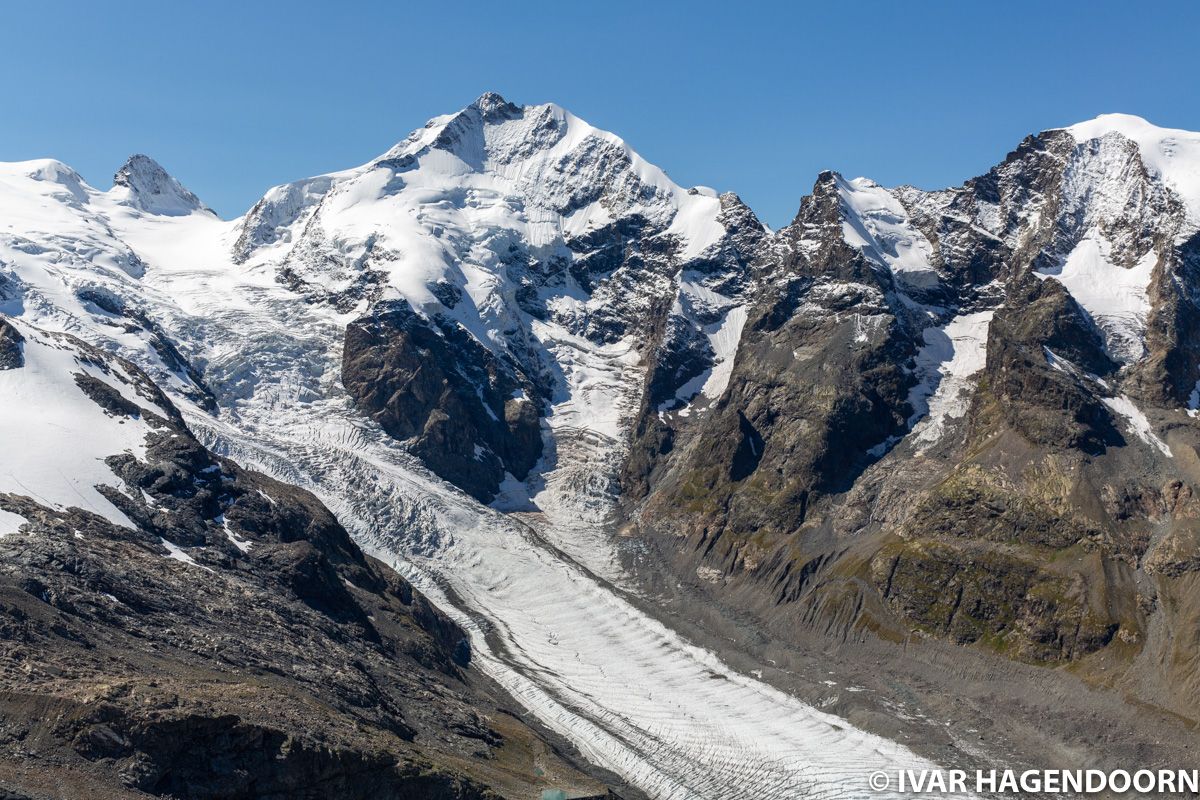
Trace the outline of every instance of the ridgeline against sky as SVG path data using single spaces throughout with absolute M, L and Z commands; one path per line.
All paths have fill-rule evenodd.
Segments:
M 130 4 L 116 8 L 69 2 L 7 8 L 7 37 L 2 84 L 10 112 L 21 112 L 21 122 L 0 127 L 0 160 L 55 157 L 73 165 L 99 186 L 130 152 L 150 152 L 225 218 L 244 214 L 263 187 L 365 161 L 441 109 L 461 107 L 487 89 L 520 103 L 558 102 L 601 128 L 615 131 L 679 183 L 737 192 L 771 227 L 783 227 L 820 169 L 870 176 L 885 185 L 949 186 L 986 169 L 1026 134 L 1111 112 L 1135 113 L 1163 127 L 1200 130 L 1200 109 L 1180 102 L 1175 87 L 1200 64 L 1192 39 L 1200 12 L 1185 2 L 1160 3 L 1151 19 L 1132 6 L 1107 1 L 1071 7 L 1020 2 L 999 7 L 964 4 L 823 4 L 611 3 L 599 8 L 544 3 L 463 5 L 360 3 L 336 9 L 310 2 L 214 3 L 197 6 Z

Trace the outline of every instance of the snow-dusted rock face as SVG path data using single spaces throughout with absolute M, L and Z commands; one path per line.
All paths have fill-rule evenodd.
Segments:
M 120 197 L 119 201 L 139 210 L 152 214 L 172 216 L 184 216 L 199 211 L 209 211 L 195 195 L 184 187 L 155 161 L 147 156 L 138 154 L 130 157 L 115 175 L 113 195 Z

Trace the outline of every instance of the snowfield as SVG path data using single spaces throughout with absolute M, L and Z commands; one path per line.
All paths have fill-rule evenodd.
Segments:
M 1099 234 L 1094 232 L 1077 245 L 1057 271 L 1043 271 L 1036 274 L 1043 279 L 1052 276 L 1064 285 L 1078 303 L 1089 315 L 1104 334 L 1108 351 L 1114 359 L 1127 363 L 1137 360 L 1143 355 L 1146 322 L 1150 309 L 1148 290 L 1152 272 L 1158 257 L 1154 251 L 1148 252 L 1135 266 L 1128 268 L 1113 264 L 1109 256 L 1110 244 Z
M 94 487 L 100 484 L 119 488 L 124 484 L 103 461 L 109 456 L 127 452 L 140 458 L 145 456 L 144 439 L 151 429 L 143 419 L 114 419 L 85 394 L 73 378 L 81 374 L 117 389 L 124 398 L 140 405 L 148 405 L 127 385 L 92 362 L 71 341 L 49 335 L 15 321 L 14 325 L 23 337 L 24 368 L 0 371 L 0 440 L 5 446 L 0 465 L 0 492 L 26 495 L 51 508 L 78 507 L 97 514 L 116 524 L 131 528 L 137 527 Z M 4 514 L 11 521 L 17 515 Z M 7 524 L 0 518 L 0 528 Z

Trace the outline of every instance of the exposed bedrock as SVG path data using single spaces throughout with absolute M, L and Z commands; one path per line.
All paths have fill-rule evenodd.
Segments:
M 540 401 L 533 384 L 515 364 L 503 362 L 453 321 L 419 316 L 406 301 L 382 303 L 347 327 L 341 381 L 360 408 L 394 438 L 406 441 L 432 471 L 485 502 L 491 499 L 508 473 L 523 481 L 541 456 Z

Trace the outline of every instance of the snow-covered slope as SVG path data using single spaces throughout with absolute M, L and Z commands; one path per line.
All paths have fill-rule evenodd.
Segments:
M 99 490 L 105 486 L 109 492 L 123 491 L 124 484 L 105 460 L 125 453 L 143 459 L 148 434 L 171 416 L 154 387 L 120 361 L 68 334 L 47 332 L 17 320 L 1 318 L 20 354 L 0 368 L 0 440 L 6 445 L 0 467 L 0 493 L 26 496 L 51 509 L 79 508 L 131 529 L 135 525 Z
M 926 237 L 911 222 L 907 210 L 888 190 L 863 177 L 847 181 L 839 176 L 837 180 L 839 193 L 846 209 L 842 232 L 848 243 L 864 249 L 882 266 L 894 273 L 903 283 L 919 287 L 929 287 L 937 282 L 938 276 L 934 268 L 933 247 Z

